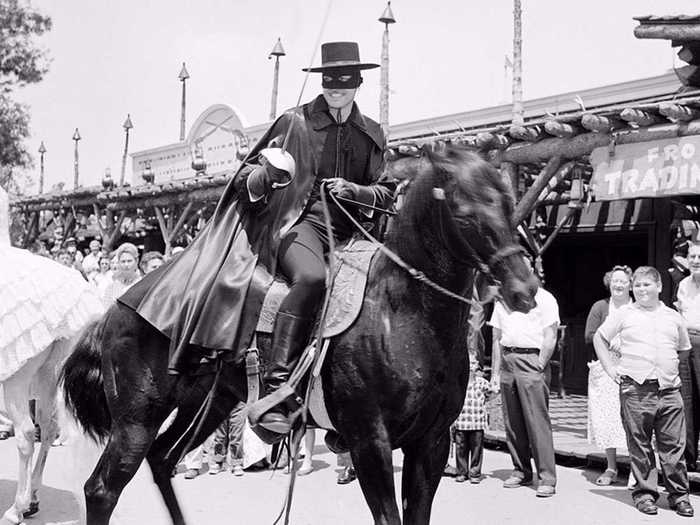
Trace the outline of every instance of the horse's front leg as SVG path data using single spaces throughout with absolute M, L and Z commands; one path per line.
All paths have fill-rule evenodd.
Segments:
M 402 499 L 404 511 L 404 525 L 424 525 L 429 524 L 433 499 L 439 483 L 448 458 L 450 442 L 449 430 L 437 436 L 431 433 L 403 448 L 404 456 L 402 479 Z
M 4 386 L 6 407 L 8 414 L 13 423 L 19 458 L 19 465 L 17 489 L 14 504 L 3 514 L 3 519 L 10 523 L 17 524 L 24 521 L 23 513 L 29 509 L 31 498 L 31 471 L 34 448 L 34 425 L 30 416 L 28 401 L 28 389 L 21 377 L 11 378 Z M 21 375 L 21 371 L 17 375 Z
M 352 459 L 362 491 L 373 516 L 375 525 L 401 525 L 401 518 L 396 504 L 393 474 L 392 451 L 386 432 L 376 432 L 372 437 L 350 445 Z

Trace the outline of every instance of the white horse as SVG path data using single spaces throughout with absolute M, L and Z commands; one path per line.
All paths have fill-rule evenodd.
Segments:
M 13 505 L 3 514 L 3 521 L 15 524 L 22 523 L 24 518 L 37 512 L 39 508 L 38 494 L 49 449 L 57 434 L 56 411 L 57 385 L 61 368 L 72 347 L 71 338 L 79 333 L 86 323 L 103 312 L 103 307 L 96 291 L 77 271 L 50 260 L 10 246 L 8 221 L 8 196 L 0 187 L 0 388 L 4 395 L 4 411 L 13 423 L 19 456 L 19 470 L 16 496 Z M 33 463 L 35 429 L 30 413 L 30 402 L 36 400 L 35 415 L 41 430 L 41 445 L 37 460 Z

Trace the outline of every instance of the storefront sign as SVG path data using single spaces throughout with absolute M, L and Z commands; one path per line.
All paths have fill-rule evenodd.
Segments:
M 700 135 L 641 143 L 617 145 L 613 149 L 606 147 L 595 148 L 589 157 L 594 170 L 591 184 L 596 200 L 609 200 L 632 199 L 646 197 L 662 197 L 689 194 L 700 194 Z

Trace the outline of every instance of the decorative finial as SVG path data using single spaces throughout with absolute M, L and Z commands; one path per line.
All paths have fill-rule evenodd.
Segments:
M 74 134 L 72 138 L 72 140 L 77 141 L 81 140 L 81 136 L 80 136 L 78 128 L 75 128 L 75 130 Z
M 185 65 L 185 61 L 184 63 L 183 61 L 181 70 L 178 77 L 180 81 L 184 81 L 190 77 Z
M 382 23 L 387 24 L 391 24 L 396 23 L 393 13 L 390 6 L 391 2 L 387 1 L 387 6 L 384 11 L 380 18 L 378 20 Z
M 268 59 L 272 58 L 273 56 L 277 57 L 281 56 L 285 56 L 286 54 L 283 47 L 281 42 L 281 38 L 278 38 L 278 39 L 268 57 Z
M 123 125 L 124 130 L 128 130 L 133 128 L 133 124 L 130 118 L 130 114 L 128 114 L 126 119 Z

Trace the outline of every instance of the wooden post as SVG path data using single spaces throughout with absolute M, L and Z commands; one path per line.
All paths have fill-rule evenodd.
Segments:
M 524 125 L 524 119 L 523 95 L 522 84 L 522 9 L 521 0 L 514 0 L 513 4 L 514 26 L 513 53 L 513 84 L 512 88 L 513 108 L 512 124 L 517 125 Z
M 389 38 L 389 25 L 395 23 L 396 21 L 393 15 L 389 1 L 382 15 L 378 20 L 385 25 L 382 40 L 381 62 L 380 79 L 380 99 L 379 103 L 380 109 L 380 124 L 385 135 L 388 136 L 389 132 Z
M 671 266 L 672 254 L 672 240 L 670 234 L 670 229 L 673 218 L 673 207 L 670 198 L 658 198 L 652 200 L 652 208 L 654 220 L 654 226 L 650 233 L 650 240 L 653 244 L 653 266 L 659 270 L 662 280 L 662 287 L 661 298 L 667 305 L 671 304 L 673 293 L 673 289 L 670 276 L 666 269 Z
M 550 159 L 540 173 L 523 197 L 519 201 L 513 214 L 513 227 L 517 227 L 524 218 L 528 216 L 534 207 L 541 192 L 548 184 L 551 178 L 555 176 L 561 164 L 561 157 L 555 156 Z
M 168 226 L 166 223 L 166 220 L 162 211 L 158 205 L 153 207 L 158 222 L 161 233 L 162 238 L 164 242 L 165 246 L 164 254 L 169 256 L 172 250 Z

